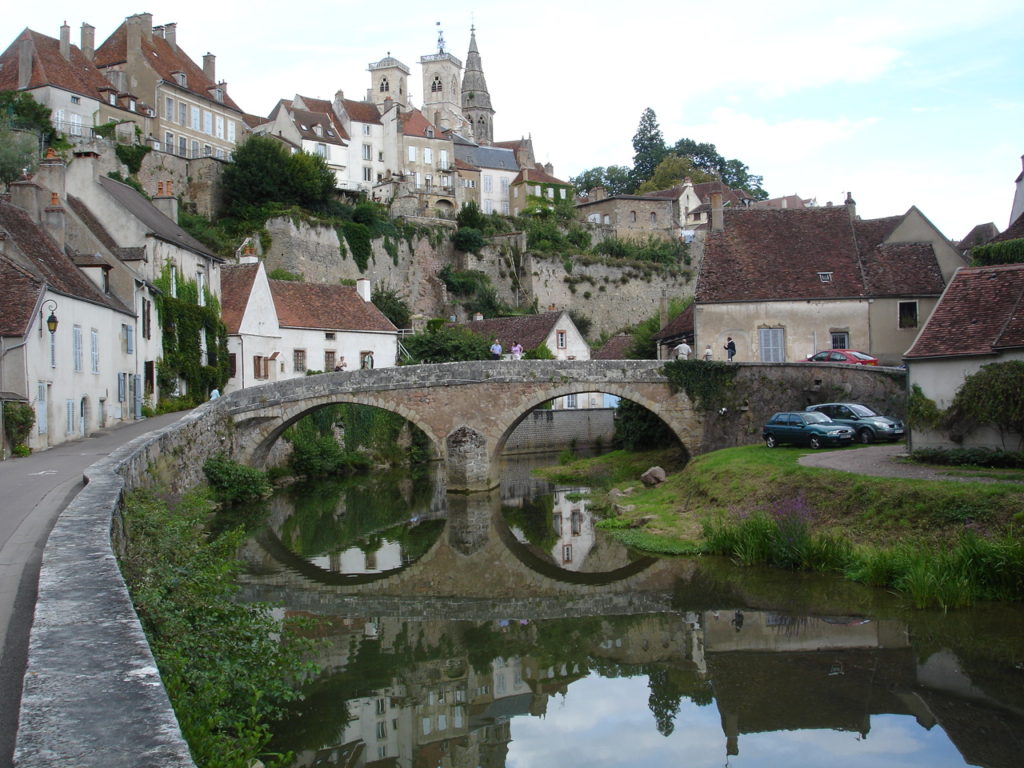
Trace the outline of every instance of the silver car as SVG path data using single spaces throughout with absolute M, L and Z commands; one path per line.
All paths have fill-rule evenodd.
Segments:
M 808 406 L 805 411 L 823 413 L 836 422 L 852 427 L 858 441 L 862 443 L 869 443 L 879 440 L 895 441 L 905 437 L 905 427 L 902 421 L 881 415 L 864 405 L 856 403 L 827 403 Z

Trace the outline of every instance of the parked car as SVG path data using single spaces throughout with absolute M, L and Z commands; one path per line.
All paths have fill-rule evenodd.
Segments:
M 836 423 L 823 414 L 806 411 L 776 413 L 764 426 L 762 434 L 766 447 L 773 448 L 782 443 L 808 445 L 812 448 L 817 449 L 826 445 L 848 445 L 853 442 L 854 432 L 850 427 Z
M 846 349 L 831 349 L 818 352 L 808 357 L 805 362 L 824 362 L 854 364 L 878 366 L 878 362 L 877 358 L 871 355 L 856 350 Z
M 824 414 L 834 421 L 851 427 L 855 432 L 858 440 L 863 443 L 870 443 L 880 439 L 897 440 L 905 436 L 905 427 L 902 421 L 881 415 L 864 405 L 856 403 L 826 403 L 807 406 L 806 411 Z

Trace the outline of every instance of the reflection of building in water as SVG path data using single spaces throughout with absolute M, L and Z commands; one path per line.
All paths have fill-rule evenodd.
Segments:
M 580 497 L 580 493 L 578 489 L 573 491 L 561 490 L 555 493 L 552 524 L 557 540 L 551 551 L 552 558 L 566 570 L 579 570 L 594 546 L 595 538 L 594 521 L 592 515 L 588 510 L 586 500 Z
M 371 574 L 396 569 L 405 565 L 401 543 L 384 539 L 378 549 L 365 551 L 359 547 L 351 547 L 342 551 L 310 558 L 310 562 L 319 567 L 334 573 L 349 574 Z

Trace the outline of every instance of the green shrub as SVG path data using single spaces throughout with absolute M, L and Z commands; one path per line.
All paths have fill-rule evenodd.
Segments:
M 216 499 L 220 502 L 228 504 L 237 504 L 254 501 L 270 495 L 272 489 L 265 473 L 258 469 L 240 464 L 230 459 L 224 453 L 219 453 L 207 459 L 203 466 L 204 473 Z
M 976 447 L 978 448 L 956 448 L 952 449 L 942 448 L 916 449 L 911 455 L 914 460 L 922 463 L 949 466 L 969 466 L 993 468 L 1024 469 L 1024 452 L 1018 451 L 1010 451 Z
M 468 253 L 478 253 L 485 247 L 487 243 L 486 239 L 481 231 L 477 229 L 469 227 L 460 227 L 452 236 L 452 242 L 457 250 Z
M 27 440 L 35 423 L 35 411 L 29 404 L 21 402 L 7 401 L 3 403 L 4 430 L 13 451 L 17 454 L 18 448 L 27 448 Z

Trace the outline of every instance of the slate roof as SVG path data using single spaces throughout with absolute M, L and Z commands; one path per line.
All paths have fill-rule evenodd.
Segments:
M 143 58 L 158 76 L 163 80 L 208 101 L 212 101 L 234 111 L 243 112 L 227 93 L 225 84 L 215 83 L 206 76 L 202 67 L 198 66 L 182 49 L 180 45 L 172 46 L 170 42 L 155 31 L 147 41 L 145 34 L 141 34 L 141 48 Z M 127 62 L 128 22 L 123 22 L 95 52 L 94 62 L 98 68 L 102 68 Z M 212 92 L 218 85 L 224 89 L 223 100 L 219 103 L 213 99 Z M 175 72 L 183 72 L 186 77 L 186 86 L 176 86 Z
M 307 283 L 292 281 L 268 280 L 281 327 L 333 330 L 382 332 L 396 333 L 397 329 L 373 303 L 363 301 L 353 286 Z
M 0 313 L 0 335 L 22 336 L 27 331 L 37 302 L 47 287 L 52 291 L 128 314 L 129 310 L 117 299 L 103 292 L 76 267 L 73 260 L 24 210 L 6 202 L 0 201 L 0 228 L 16 248 L 8 248 L 0 258 Z
M 324 99 L 318 99 L 297 95 L 294 102 L 287 102 L 295 120 L 303 134 L 303 138 L 341 144 L 343 147 L 350 137 L 334 111 L 332 102 Z M 315 124 L 320 124 L 325 136 L 318 136 L 311 129 Z M 295 101 L 300 101 L 303 106 L 301 109 L 295 107 Z M 333 135 L 327 134 L 329 130 Z M 304 121 L 300 125 L 300 119 Z
M 1024 263 L 986 267 L 962 268 L 957 271 L 915 342 L 904 358 L 911 359 L 975 355 L 990 355 L 1002 349 L 1024 347 Z
M 247 305 L 259 266 L 255 264 L 225 265 L 221 267 L 220 277 L 221 293 L 221 316 L 229 334 L 235 334 L 239 332 L 245 309 Z
M 116 90 L 97 67 L 89 61 L 77 46 L 71 44 L 69 53 L 70 59 L 65 59 L 60 53 L 60 41 L 26 28 L 0 56 L 0 90 L 19 90 L 19 54 L 22 40 L 31 40 L 33 45 L 31 73 L 27 89 L 35 89 L 47 86 L 52 86 L 107 103 L 106 93 Z
M 1021 214 L 1005 231 L 992 238 L 991 242 L 999 242 L 1016 239 L 1024 238 L 1024 214 Z
M 97 181 L 126 211 L 134 216 L 144 224 L 151 234 L 165 241 L 207 257 L 215 261 L 222 262 L 222 258 L 217 256 L 176 223 L 166 216 L 135 190 L 127 185 L 104 176 L 99 176 Z
M 455 144 L 455 151 L 457 158 L 481 168 L 485 168 L 514 171 L 519 169 L 513 150 L 489 146 L 478 146 Z
M 846 206 L 818 208 L 782 209 L 725 208 L 723 232 L 708 232 L 696 293 L 697 302 L 712 303 L 747 301 L 818 300 L 915 295 L 941 295 L 944 286 L 934 250 L 929 243 L 884 244 L 903 217 L 852 221 Z
M 591 359 L 598 360 L 616 360 L 629 359 L 628 355 L 634 340 L 631 334 L 620 333 L 612 337 L 598 350 L 594 351 L 591 355 Z
M 546 340 L 559 323 L 560 318 L 565 314 L 565 325 L 572 322 L 566 313 L 558 310 L 539 314 L 485 319 L 467 322 L 462 325 L 477 334 L 486 337 L 489 341 L 497 337 L 506 352 L 517 341 L 522 345 L 525 351 L 530 351 Z

